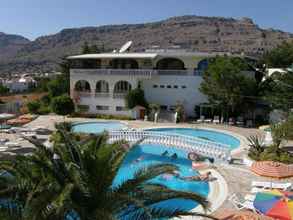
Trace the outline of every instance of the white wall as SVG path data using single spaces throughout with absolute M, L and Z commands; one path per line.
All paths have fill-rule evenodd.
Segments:
M 181 76 L 155 76 L 150 80 L 143 80 L 143 88 L 145 92 L 145 96 L 148 102 L 157 104 L 162 105 L 174 106 L 177 102 L 181 102 L 184 106 L 187 115 L 190 116 L 194 115 L 194 109 L 195 105 L 200 103 L 207 102 L 207 98 L 199 91 L 200 85 L 202 81 L 202 77 L 198 76 Z M 178 85 L 178 90 L 173 87 L 174 85 Z M 153 85 L 158 85 L 158 88 L 153 88 Z M 165 88 L 160 88 L 160 85 L 165 85 Z M 167 88 L 167 85 L 171 85 L 173 88 Z M 181 88 L 181 86 L 186 86 L 186 89 Z

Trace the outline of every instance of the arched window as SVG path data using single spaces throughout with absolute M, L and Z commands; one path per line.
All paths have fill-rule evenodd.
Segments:
M 157 63 L 157 69 L 162 70 L 184 70 L 185 68 L 184 62 L 179 59 L 175 58 L 166 58 L 159 60 Z
M 208 64 L 209 64 L 207 59 L 204 59 L 202 60 L 198 63 L 197 68 L 195 71 L 196 75 L 201 75 L 199 76 L 203 75 L 203 74 L 208 68 Z
M 114 93 L 126 93 L 130 91 L 131 89 L 131 84 L 129 82 L 125 81 L 120 81 L 116 83 L 114 89 Z
M 113 59 L 110 63 L 111 68 L 116 69 L 138 69 L 139 67 L 138 62 L 136 60 L 132 59 Z
M 102 80 L 100 81 L 98 81 L 96 85 L 96 93 L 109 93 L 109 85 L 106 81 Z
M 89 82 L 88 82 L 84 80 L 80 80 L 76 82 L 75 87 L 75 91 L 82 92 L 91 92 L 91 90 Z

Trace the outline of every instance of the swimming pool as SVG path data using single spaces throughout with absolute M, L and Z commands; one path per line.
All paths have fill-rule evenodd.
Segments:
M 146 167 L 152 164 L 173 164 L 178 166 L 180 175 L 181 177 L 192 176 L 198 175 L 199 173 L 191 168 L 191 161 L 187 159 L 187 153 L 178 149 L 167 147 L 160 145 L 146 144 L 142 144 L 133 148 L 127 155 L 119 169 L 118 173 L 113 182 L 113 186 L 117 186 L 126 180 L 132 178 L 137 170 L 141 168 Z M 209 192 L 209 185 L 207 182 L 191 181 L 183 180 L 175 176 L 166 174 L 155 178 L 151 182 L 162 184 L 172 189 L 176 190 L 199 193 L 204 196 L 207 196 Z M 179 208 L 187 211 L 191 210 L 197 206 L 198 204 L 190 200 L 176 199 L 172 199 L 157 204 L 158 207 L 162 207 L 174 210 Z M 179 157 L 176 159 L 172 159 L 171 157 L 175 152 Z M 165 151 L 168 151 L 168 155 L 162 156 Z
M 91 133 L 96 134 L 101 133 L 105 131 L 108 131 L 119 130 L 127 128 L 128 127 L 124 124 L 119 122 L 114 122 L 109 121 L 105 122 L 87 122 L 77 123 L 73 124 L 72 129 L 73 132 L 80 133 Z
M 231 135 L 215 131 L 207 130 L 203 129 L 183 128 L 155 128 L 153 129 L 149 129 L 147 130 L 162 132 L 178 134 L 195 137 L 219 143 L 225 144 L 230 146 L 232 150 L 238 148 L 240 145 L 240 140 L 236 138 Z

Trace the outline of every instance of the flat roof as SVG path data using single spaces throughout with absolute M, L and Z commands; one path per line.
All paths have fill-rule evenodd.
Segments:
M 67 59 L 96 59 L 111 58 L 109 59 L 118 58 L 142 58 L 154 59 L 158 57 L 185 57 L 183 56 L 190 57 L 194 56 L 203 57 L 209 57 L 222 56 L 227 55 L 233 57 L 244 57 L 248 58 L 255 59 L 255 58 L 244 55 L 227 53 L 223 52 L 210 52 L 212 53 L 206 52 L 198 52 L 168 51 L 159 51 L 157 52 L 143 52 L 127 53 L 129 52 L 123 53 L 113 53 L 115 52 L 110 53 L 90 54 L 86 54 L 71 56 L 67 57 Z
M 159 55 L 156 53 L 116 53 L 112 52 L 114 53 L 109 53 L 91 54 L 87 54 L 72 56 L 70 56 L 66 59 L 92 59 L 109 58 L 148 58 L 153 59 L 157 57 Z

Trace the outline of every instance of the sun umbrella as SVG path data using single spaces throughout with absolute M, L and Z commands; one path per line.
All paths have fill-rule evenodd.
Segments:
M 261 176 L 276 178 L 285 178 L 293 176 L 293 166 L 290 166 L 282 163 L 270 161 L 262 161 L 260 162 L 254 162 L 251 167 L 250 169 L 255 173 Z
M 288 192 L 277 190 L 273 190 L 271 191 L 261 192 L 256 195 L 256 197 L 254 201 L 254 207 L 260 212 L 266 215 L 276 219 L 283 220 L 293 220 L 293 194 L 292 192 Z

